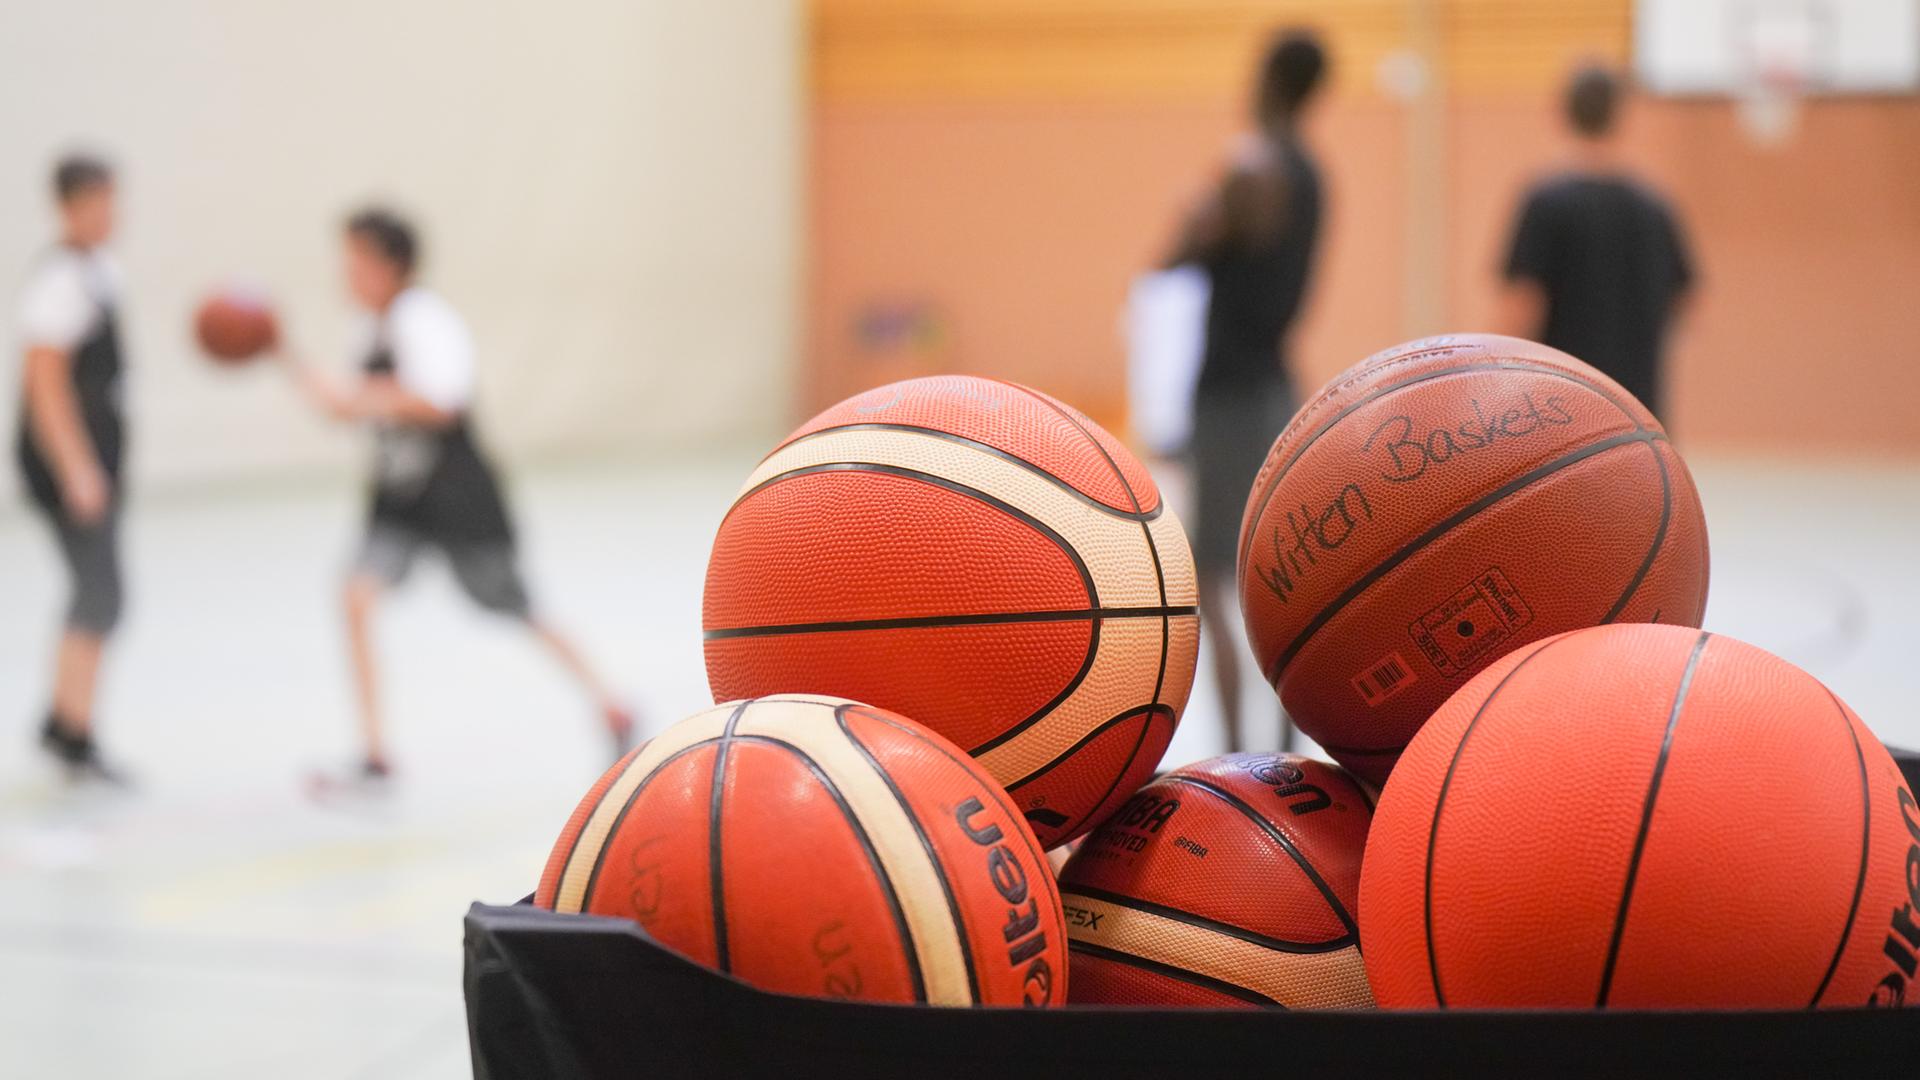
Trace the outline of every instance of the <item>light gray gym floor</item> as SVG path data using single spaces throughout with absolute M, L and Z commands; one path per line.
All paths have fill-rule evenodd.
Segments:
M 584 702 L 515 627 L 475 614 L 436 565 L 395 599 L 380 622 L 400 785 L 389 805 L 353 810 L 313 806 L 299 790 L 308 769 L 347 760 L 352 729 L 334 586 L 358 524 L 358 497 L 345 485 L 146 498 L 129 521 L 133 611 L 114 652 L 100 713 L 108 746 L 140 777 L 136 793 L 106 797 L 65 792 L 30 747 L 43 702 L 47 637 L 61 591 L 51 546 L 25 513 L 0 511 L 0 972 L 0 1073 L 10 1077 L 256 1078 L 454 1077 L 468 1074 L 460 980 L 461 913 L 472 899 L 509 903 L 532 890 L 553 835 L 605 761 L 604 740 Z M 1708 458 L 1694 461 L 1712 529 L 1714 576 L 1708 627 L 1750 640 L 1811 669 L 1891 742 L 1920 743 L 1920 562 L 1920 465 L 1777 464 Z M 684 466 L 598 464 L 523 470 L 515 474 L 532 580 L 545 611 L 575 633 L 643 710 L 652 731 L 707 703 L 698 632 L 702 572 L 710 533 L 751 461 L 744 453 Z M 1216 703 L 1203 677 L 1166 763 L 1177 764 L 1219 751 Z M 1255 685 L 1246 700 L 1269 718 L 1271 697 Z

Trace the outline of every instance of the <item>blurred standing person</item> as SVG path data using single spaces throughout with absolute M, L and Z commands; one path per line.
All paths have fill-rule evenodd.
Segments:
M 404 580 L 423 549 L 436 549 L 446 557 L 460 586 L 480 608 L 522 622 L 591 697 L 613 742 L 614 755 L 624 754 L 633 735 L 634 719 L 603 683 L 570 639 L 535 612 L 519 567 L 512 521 L 493 467 L 481 450 L 471 410 L 475 387 L 473 346 L 464 320 L 443 298 L 414 281 L 421 250 L 413 225 L 391 211 L 372 207 L 350 216 L 342 233 L 347 290 L 365 313 L 358 379 L 342 384 L 286 356 L 298 385 L 321 409 L 338 420 L 368 424 L 376 435 L 376 462 L 367 532 L 344 585 L 343 596 L 364 754 L 344 775 L 316 777 L 315 791 L 369 793 L 384 789 L 391 772 L 370 623 L 381 596 Z
M 120 783 L 121 776 L 103 762 L 94 734 L 94 707 L 102 655 L 123 609 L 118 525 L 124 504 L 122 475 L 125 441 L 121 388 L 123 360 L 118 319 L 121 274 L 106 249 L 115 227 L 115 186 L 112 168 L 100 158 L 77 154 L 58 161 L 51 179 L 60 222 L 60 242 L 35 265 L 21 294 L 18 309 L 19 342 L 24 353 L 22 406 L 15 454 L 29 498 L 50 524 L 70 577 L 70 597 L 56 644 L 50 708 L 40 733 L 41 745 L 75 778 Z
M 1692 262 L 1680 227 L 1666 202 L 1643 182 L 1632 176 L 1621 159 L 1616 136 L 1624 92 L 1621 78 L 1603 67 L 1586 67 L 1571 75 L 1564 97 L 1565 116 L 1575 140 L 1571 162 L 1563 170 L 1538 182 L 1523 199 L 1504 268 L 1505 285 L 1501 319 L 1504 332 L 1536 340 L 1578 357 L 1610 376 L 1665 422 L 1663 351 L 1667 335 L 1682 307 L 1693 280 Z
M 1203 356 L 1195 392 L 1191 445 L 1196 510 L 1194 537 L 1203 622 L 1212 638 L 1213 675 L 1219 691 L 1230 751 L 1243 748 L 1239 695 L 1241 634 L 1234 599 L 1239 532 L 1248 494 L 1268 450 L 1294 409 L 1287 340 L 1309 284 L 1323 210 L 1319 169 L 1300 137 L 1298 122 L 1322 81 L 1326 66 L 1325 50 L 1312 32 L 1289 30 L 1274 39 L 1261 65 L 1253 105 L 1256 130 L 1244 136 L 1226 173 L 1188 220 L 1168 265 L 1194 264 L 1206 270 L 1211 282 Z M 1291 729 L 1282 718 L 1282 743 L 1291 746 Z

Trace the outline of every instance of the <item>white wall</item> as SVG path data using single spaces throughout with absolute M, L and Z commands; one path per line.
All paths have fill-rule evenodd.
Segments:
M 504 457 L 553 451 L 661 449 L 771 434 L 785 425 L 795 341 L 802 34 L 796 0 L 549 0 L 539 4 L 366 0 L 289 5 L 248 0 L 0 0 L 0 275 L 10 308 L 21 271 L 52 235 L 46 172 L 58 150 L 76 144 L 103 148 L 123 168 L 124 224 L 119 250 L 128 273 L 136 475 L 156 486 L 349 467 L 359 440 L 308 417 L 273 370 L 217 371 L 193 351 L 187 326 L 195 301 L 213 284 L 238 277 L 260 282 L 278 296 L 293 333 L 311 352 L 340 362 L 349 312 L 337 280 L 337 226 L 344 212 L 369 197 L 394 200 L 426 226 L 427 277 L 469 317 L 481 347 L 481 420 Z M 20 359 L 9 327 L 0 423 L 10 439 Z M 16 483 L 10 464 L 0 471 L 0 503 Z

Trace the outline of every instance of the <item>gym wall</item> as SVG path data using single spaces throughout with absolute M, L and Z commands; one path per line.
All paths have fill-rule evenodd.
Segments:
M 773 434 L 790 410 L 799 196 L 800 16 L 790 0 L 639 4 L 602 0 L 478 6 L 420 0 L 346 0 L 319 6 L 216 1 L 81 0 L 11 6 L 0 57 L 0 277 L 10 307 L 0 420 L 10 440 L 20 359 L 10 331 L 13 295 L 30 258 L 54 236 L 46 174 L 56 153 L 74 144 L 102 148 L 123 168 L 123 231 L 118 250 L 128 274 L 136 471 L 153 488 L 342 468 L 362 449 L 360 438 L 311 418 L 275 371 L 217 371 L 192 351 L 189 315 L 203 291 L 234 277 L 259 281 L 281 301 L 292 334 L 318 359 L 343 365 L 350 311 L 338 277 L 337 230 L 344 213 L 368 198 L 390 199 L 420 218 L 428 247 L 425 277 L 469 318 L 479 344 L 482 422 L 503 456 L 677 447 Z M 14 469 L 0 470 L 0 506 L 13 502 Z
M 816 405 L 883 378 L 952 367 L 1036 383 L 1118 426 L 1125 411 L 1120 316 L 1130 278 L 1163 256 L 1181 216 L 1216 173 L 1243 123 L 1254 63 L 1273 28 L 1300 23 L 1321 29 L 1333 55 L 1334 81 L 1307 128 L 1328 180 L 1329 202 L 1320 266 L 1295 343 L 1303 390 L 1385 345 L 1431 332 L 1488 328 L 1512 213 L 1526 184 L 1562 154 L 1558 94 L 1566 71 L 1583 58 L 1627 59 L 1631 0 L 1345 0 L 1337 5 L 1290 0 L 1121 0 L 1095 5 L 1065 0 L 816 0 L 810 15 L 812 103 L 805 390 Z M 1772 152 L 1747 145 L 1727 101 L 1640 99 L 1624 133 L 1629 158 L 1671 196 L 1688 228 L 1701 275 L 1697 302 L 1673 345 L 1671 425 L 1682 443 L 1766 454 L 1920 452 L 1920 366 L 1911 362 L 1920 308 L 1891 298 L 1920 294 L 1920 201 L 1909 178 L 1920 173 L 1920 98 L 1857 98 L 1813 101 L 1795 146 Z M 1388 92 L 1381 60 L 1399 50 L 1426 57 L 1445 92 L 1411 104 Z M 1807 386 L 1838 379 L 1845 405 L 1810 405 Z

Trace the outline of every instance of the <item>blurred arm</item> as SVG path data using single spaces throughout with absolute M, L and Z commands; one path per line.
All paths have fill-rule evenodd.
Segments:
M 1693 298 L 1696 292 L 1696 275 L 1693 258 L 1686 234 L 1677 218 L 1670 211 L 1666 217 L 1670 254 L 1670 272 L 1673 283 L 1673 293 L 1668 314 L 1669 330 L 1685 321 L 1693 306 Z
M 276 352 L 276 356 L 293 381 L 297 391 L 317 409 L 334 420 L 346 422 L 359 419 L 353 390 L 329 374 L 308 363 L 289 348 L 282 347 Z
M 1209 265 L 1235 247 L 1271 241 L 1280 226 L 1286 181 L 1270 151 L 1256 139 L 1244 145 L 1227 173 L 1188 216 L 1167 267 L 1189 264 Z
M 105 510 L 109 493 L 107 479 L 90 440 L 85 431 L 70 372 L 72 353 L 68 350 L 41 344 L 28 347 L 25 362 L 25 394 L 29 427 L 35 443 L 57 477 L 65 504 L 74 517 L 83 522 L 96 521 Z
M 439 428 L 452 424 L 460 414 L 442 408 L 404 387 L 393 376 L 375 376 L 364 381 L 357 397 L 356 405 L 362 418 L 416 427 Z
M 1163 268 L 1168 269 L 1191 264 L 1203 265 L 1210 261 L 1224 244 L 1226 237 L 1226 215 L 1221 190 L 1212 190 L 1191 210 L 1183 223 L 1171 253 L 1164 262 Z
M 280 355 L 300 392 L 321 411 L 333 419 L 344 422 L 374 421 L 424 427 L 443 427 L 456 420 L 457 414 L 441 408 L 404 388 L 391 376 L 366 377 L 355 384 L 347 384 L 287 351 Z
M 1495 330 L 1500 333 L 1531 340 L 1539 338 L 1545 329 L 1547 300 L 1545 288 L 1537 281 L 1527 278 L 1519 277 L 1510 279 L 1504 285 L 1499 299 Z
M 1497 332 L 1536 341 L 1545 334 L 1549 301 L 1546 282 L 1554 279 L 1554 271 L 1562 260 L 1552 204 L 1542 191 L 1536 190 L 1526 197 L 1515 222 L 1502 274 L 1503 282 L 1496 313 Z

